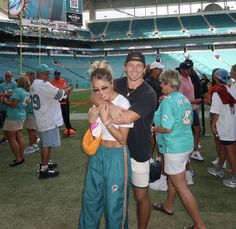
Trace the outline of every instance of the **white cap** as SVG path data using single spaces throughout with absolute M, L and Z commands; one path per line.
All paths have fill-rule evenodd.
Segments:
M 150 66 L 150 70 L 155 69 L 155 68 L 162 69 L 166 67 L 159 62 L 155 62 L 157 61 L 153 62 Z

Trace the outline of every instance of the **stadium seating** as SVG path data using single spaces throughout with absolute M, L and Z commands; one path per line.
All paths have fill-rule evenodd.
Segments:
M 153 33 L 155 29 L 154 23 L 154 19 L 152 18 L 150 19 L 146 19 L 132 20 L 132 25 L 131 29 L 132 33 L 132 37 L 141 39 L 144 38 L 153 38 Z
M 19 32 L 20 28 L 18 24 L 14 22 L 0 21 L 0 31 L 2 31 L 6 33 L 8 33 L 15 34 L 18 30 Z
M 110 21 L 107 28 L 105 37 L 107 38 L 105 39 L 125 39 L 127 38 L 127 34 L 129 30 L 130 22 L 130 20 L 127 20 L 123 21 Z
M 106 27 L 108 22 L 95 22 L 91 23 L 88 23 L 88 27 L 92 34 L 93 34 L 93 38 L 96 39 L 97 39 L 101 38 L 101 34 L 104 34 L 105 32 Z

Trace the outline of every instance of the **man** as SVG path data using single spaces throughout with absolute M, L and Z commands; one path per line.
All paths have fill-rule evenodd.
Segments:
M 41 160 L 39 174 L 39 179 L 53 178 L 59 175 L 59 172 L 53 169 L 58 166 L 56 163 L 50 162 L 51 147 L 57 147 L 61 145 L 59 127 L 63 125 L 61 110 L 60 106 L 59 101 L 63 98 L 73 89 L 69 86 L 63 90 L 59 89 L 55 87 L 50 83 L 48 81 L 50 68 L 45 64 L 40 64 L 36 69 L 36 78 L 33 83 L 31 87 L 31 91 L 34 113 L 36 120 L 37 127 L 39 132 L 41 144 Z
M 68 136 L 70 135 L 70 129 L 73 129 L 70 122 L 70 109 L 68 95 L 67 97 L 61 100 L 61 107 L 63 119 L 65 125 L 67 130 Z M 63 89 L 67 87 L 68 85 L 63 77 L 61 77 L 61 72 L 58 70 L 57 69 L 54 73 L 54 77 L 51 81 L 50 80 L 51 84 L 60 89 Z
M 190 65 L 190 73 L 189 75 L 193 85 L 194 89 L 194 96 L 195 100 L 193 112 L 193 124 L 192 126 L 194 138 L 194 148 L 193 152 L 190 157 L 195 160 L 202 161 L 204 160 L 199 150 L 200 140 L 201 133 L 202 129 L 200 123 L 198 111 L 199 109 L 199 105 L 202 101 L 203 97 L 203 93 L 201 84 L 200 79 L 197 73 L 194 69 L 194 65 L 192 60 L 188 59 L 187 59 L 184 61 Z
M 143 78 L 145 71 L 145 58 L 143 54 L 139 52 L 132 52 L 127 55 L 125 65 L 125 69 L 127 76 L 116 80 L 114 87 L 117 92 L 128 98 L 131 106 L 128 110 L 122 110 L 121 108 L 110 105 L 110 114 L 114 123 L 121 124 L 126 124 L 134 122 L 134 128 L 130 129 L 128 137 L 128 146 L 131 156 L 132 176 L 132 180 L 134 195 L 137 205 L 137 213 L 138 229 L 146 229 L 151 215 L 151 206 L 149 194 L 149 161 L 151 153 L 151 149 L 150 132 L 157 103 L 156 95 L 153 89 L 145 82 Z M 95 104 L 99 104 L 99 102 L 95 95 L 90 98 Z
M 159 99 L 162 95 L 163 95 L 161 91 L 160 82 L 159 77 L 163 70 L 165 66 L 160 63 L 155 61 L 150 66 L 150 74 L 146 81 L 154 90 L 156 93 L 158 101 Z
M 0 86 L 0 99 L 2 99 L 5 97 L 10 97 L 10 96 L 12 92 L 17 86 L 15 80 L 14 81 L 12 72 L 8 71 L 5 74 L 5 82 L 1 83 Z M 0 101 L 0 107 L 1 117 L 2 127 L 4 123 L 6 116 L 7 105 L 1 102 L 1 100 Z M 7 142 L 7 138 L 5 132 L 4 135 L 0 140 L 0 144 L 3 144 Z

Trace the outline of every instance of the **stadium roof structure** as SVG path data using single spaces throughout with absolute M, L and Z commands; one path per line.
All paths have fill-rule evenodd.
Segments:
M 175 4 L 192 3 L 197 2 L 199 3 L 206 2 L 210 4 L 211 3 L 216 3 L 220 1 L 214 0 L 203 1 L 197 0 L 145 0 L 147 1 L 139 0 L 128 0 L 130 1 L 124 0 L 84 0 L 84 8 L 85 10 L 89 10 L 90 9 L 90 5 L 92 4 L 95 10 L 102 9 L 110 9 L 129 8 L 136 7 L 162 5 L 171 4 Z

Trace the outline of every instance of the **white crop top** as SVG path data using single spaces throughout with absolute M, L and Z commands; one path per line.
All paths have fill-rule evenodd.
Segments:
M 125 109 L 129 109 L 130 105 L 129 101 L 123 96 L 119 94 L 118 94 L 114 100 L 113 99 L 112 104 L 117 105 Z M 100 117 L 95 121 L 101 126 L 102 132 L 102 138 L 103 140 L 116 141 L 116 140 L 109 132 L 105 126 L 102 122 L 100 118 Z M 120 125 L 112 124 L 115 128 L 124 127 L 131 128 L 133 127 L 133 123 L 129 123 L 131 124 L 126 124 Z

